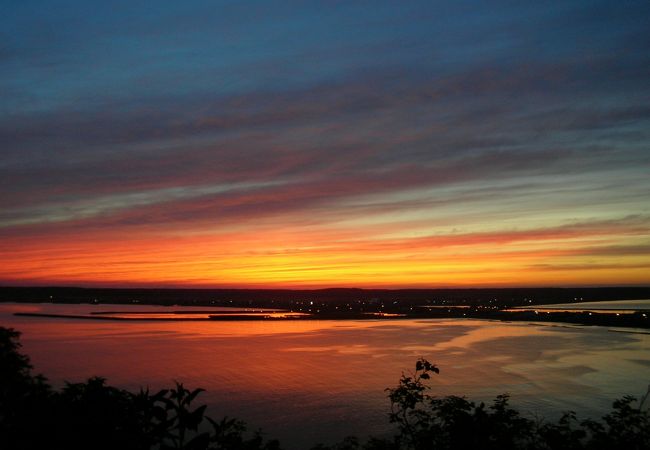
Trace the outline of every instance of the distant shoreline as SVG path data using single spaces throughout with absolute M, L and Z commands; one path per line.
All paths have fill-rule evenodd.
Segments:
M 433 310 L 419 309 L 410 313 L 391 313 L 329 312 L 311 313 L 300 316 L 280 317 L 275 317 L 268 315 L 255 315 L 233 312 L 222 314 L 210 314 L 205 317 L 182 317 L 182 314 L 170 314 L 170 317 L 146 317 L 146 313 L 140 313 L 141 317 L 120 317 L 117 313 L 87 314 L 89 315 L 27 312 L 16 312 L 14 316 L 62 319 L 99 320 L 106 321 L 166 322 L 249 321 L 271 321 L 275 322 L 286 321 L 317 320 L 394 320 L 417 319 L 467 319 L 492 320 L 510 322 L 520 321 L 533 322 L 565 323 L 588 326 L 608 326 L 613 327 L 650 329 L 650 311 L 639 311 L 627 314 L 579 311 L 538 312 L 533 310 L 512 311 L 494 310 L 485 310 L 464 307 L 460 308 L 450 307 L 442 310 L 438 309 Z
M 343 320 L 454 319 L 480 319 L 506 321 L 547 322 L 649 329 L 650 325 L 650 311 L 638 311 L 626 314 L 621 311 L 591 311 L 547 310 L 545 306 L 559 304 L 579 305 L 586 302 L 650 299 L 650 287 L 550 288 L 376 289 L 339 288 L 312 290 L 256 289 L 122 289 L 100 288 L 22 287 L 0 287 L 0 302 L 23 303 L 44 303 L 57 305 L 76 304 L 89 304 L 98 310 L 82 315 L 30 311 L 20 312 L 21 316 L 93 320 L 136 321 L 230 321 Z M 133 311 L 127 310 L 146 306 L 168 308 L 157 312 L 159 317 L 144 317 L 154 311 L 139 315 L 139 308 Z M 102 312 L 100 308 L 106 304 L 128 306 L 119 313 L 115 311 Z M 284 311 L 300 317 L 269 317 L 263 312 Z M 170 315 L 181 310 L 193 316 L 179 317 Z M 231 309 L 217 311 L 215 307 Z
M 445 301 L 449 304 L 479 304 L 496 303 L 500 306 L 514 306 L 559 303 L 583 299 L 585 301 L 650 299 L 650 286 L 571 287 L 567 288 L 543 287 L 483 288 L 426 288 L 392 289 L 332 288 L 320 289 L 224 289 L 186 288 L 99 288 L 0 286 L 0 302 L 31 302 L 141 304 L 200 306 L 282 307 L 287 305 L 310 301 L 332 304 L 362 301 L 391 302 L 395 301 L 411 305 Z

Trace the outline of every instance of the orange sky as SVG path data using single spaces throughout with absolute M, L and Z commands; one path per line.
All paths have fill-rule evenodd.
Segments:
M 0 285 L 274 287 L 389 287 L 650 285 L 650 54 L 647 37 L 650 2 L 633 2 L 623 8 L 613 3 L 588 1 L 477 3 L 468 8 L 457 2 L 355 2 L 230 4 L 227 9 L 192 2 L 120 3 L 73 0 L 66 8 L 37 8 L 30 2 L 14 2 L 0 18 L 2 40 L 0 59 Z
M 422 220 L 405 221 L 396 216 L 384 222 L 378 217 L 367 216 L 359 219 L 363 225 L 339 221 L 327 222 L 316 217 L 285 220 L 282 227 L 270 219 L 223 228 L 202 225 L 190 230 L 164 226 L 132 226 L 115 229 L 61 229 L 54 233 L 17 237 L 5 242 L 0 256 L 4 262 L 1 272 L 5 279 L 17 284 L 104 285 L 270 287 L 316 287 L 339 286 L 382 287 L 603 285 L 648 283 L 649 261 L 645 252 L 650 234 L 644 220 L 637 217 L 595 221 L 561 221 L 538 227 L 509 221 L 487 232 L 485 222 L 452 227 Z

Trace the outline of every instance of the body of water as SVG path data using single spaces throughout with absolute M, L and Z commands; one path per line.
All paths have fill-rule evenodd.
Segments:
M 130 389 L 171 387 L 176 379 L 190 388 L 201 387 L 207 390 L 198 400 L 209 405 L 209 414 L 216 418 L 225 415 L 241 418 L 254 428 L 261 427 L 268 437 L 279 438 L 286 448 L 305 448 L 317 442 L 334 442 L 347 435 L 387 435 L 392 431 L 387 419 L 390 405 L 384 388 L 396 386 L 402 371 L 409 371 L 420 356 L 440 366 L 441 372 L 431 380 L 432 395 L 464 395 L 477 400 L 489 400 L 503 392 L 511 393 L 513 403 L 528 415 L 551 416 L 563 410 L 575 410 L 582 416 L 600 416 L 615 399 L 627 394 L 642 396 L 650 382 L 650 334 L 642 330 L 613 330 L 606 328 L 454 319 L 430 320 L 290 321 L 217 321 L 113 322 L 14 316 L 13 312 L 37 312 L 63 314 L 86 314 L 99 311 L 142 312 L 169 312 L 158 307 L 108 305 L 0 304 L 0 325 L 12 327 L 22 332 L 23 351 L 29 355 L 36 369 L 58 387 L 66 381 L 80 381 L 95 375 L 106 377 L 110 384 Z

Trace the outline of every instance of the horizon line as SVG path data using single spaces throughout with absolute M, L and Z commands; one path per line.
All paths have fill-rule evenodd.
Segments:
M 443 290 L 494 290 L 555 289 L 559 290 L 566 289 L 650 289 L 650 284 L 646 285 L 573 285 L 563 286 L 559 285 L 547 286 L 532 285 L 528 286 L 456 286 L 434 287 L 353 287 L 337 286 L 300 288 L 296 287 L 221 287 L 187 286 L 96 286 L 70 285 L 8 285 L 0 284 L 0 289 L 69 289 L 90 290 L 94 289 L 107 290 L 201 290 L 269 291 L 317 291 L 340 290 L 381 291 L 410 291 Z

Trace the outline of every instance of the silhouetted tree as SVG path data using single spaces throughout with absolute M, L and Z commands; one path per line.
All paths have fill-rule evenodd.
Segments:
M 21 345 L 19 341 L 20 333 L 14 329 L 0 327 L 0 448 L 17 450 L 34 448 L 47 441 L 48 432 L 51 432 L 51 389 L 42 375 L 32 375 L 32 366 L 28 357 L 20 353 Z M 39 429 L 39 433 L 33 433 L 34 429 Z
M 347 438 L 341 442 L 330 446 L 318 445 L 311 450 L 453 450 L 475 449 L 534 450 L 611 450 L 615 449 L 638 450 L 650 448 L 650 414 L 635 405 L 634 397 L 625 397 L 614 402 L 612 410 L 599 421 L 590 420 L 578 421 L 574 412 L 566 412 L 556 423 L 550 422 L 539 423 L 524 417 L 516 410 L 510 407 L 508 395 L 498 395 L 489 407 L 482 403 L 477 404 L 463 397 L 453 396 L 438 398 L 428 394 L 431 375 L 439 373 L 439 369 L 423 358 L 416 362 L 414 373 L 402 374 L 397 387 L 386 389 L 392 405 L 388 420 L 397 426 L 397 434 L 391 439 L 370 438 L 364 445 L 354 438 Z
M 32 367 L 27 356 L 20 353 L 19 332 L 0 327 L 0 449 L 15 450 L 49 448 L 65 449 L 124 450 L 280 450 L 279 444 L 276 440 L 265 441 L 259 431 L 247 438 L 245 424 L 239 420 L 224 418 L 219 423 L 205 415 L 205 404 L 195 408 L 191 405 L 203 389 L 188 390 L 178 381 L 174 387 L 152 394 L 147 390 L 141 390 L 136 394 L 107 385 L 104 378 L 95 377 L 81 383 L 67 383 L 61 391 L 54 391 L 40 375 L 31 375 Z
M 190 390 L 177 382 L 174 388 L 161 390 L 152 395 L 147 389 L 135 393 L 109 386 L 103 378 L 95 377 L 81 383 L 67 383 L 61 391 L 54 391 L 42 376 L 33 374 L 29 358 L 20 353 L 19 332 L 0 327 L 0 449 L 15 450 L 41 449 L 152 450 L 280 450 L 277 440 L 265 441 L 259 431 L 247 437 L 245 424 L 238 420 L 225 417 L 218 422 L 206 416 L 206 405 L 192 406 L 203 389 Z M 330 446 L 316 445 L 312 450 L 460 450 L 469 449 L 492 450 L 650 450 L 650 413 L 643 410 L 633 397 L 628 396 L 614 402 L 612 410 L 599 421 L 587 420 L 579 421 L 574 412 L 567 412 L 556 422 L 536 422 L 523 416 L 509 405 L 509 396 L 499 394 L 490 406 L 455 396 L 438 398 L 429 394 L 428 381 L 440 370 L 425 359 L 418 359 L 413 373 L 402 374 L 397 387 L 387 389 L 391 405 L 389 421 L 396 426 L 396 435 L 391 438 L 371 438 L 364 443 L 352 436 Z

